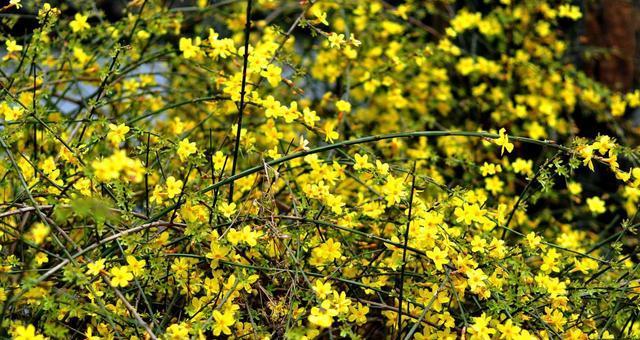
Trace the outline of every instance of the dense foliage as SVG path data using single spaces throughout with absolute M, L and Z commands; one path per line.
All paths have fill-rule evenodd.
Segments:
M 577 38 L 583 14 L 577 4 L 562 0 L 407 1 L 303 0 L 194 1 L 136 0 L 128 3 L 119 17 L 108 16 L 91 1 L 11 1 L 1 10 L 0 113 L 0 255 L 1 335 L 17 339 L 70 338 L 276 338 L 557 339 L 640 338 L 637 208 L 640 197 L 640 161 L 633 111 L 640 106 L 640 92 L 615 93 L 585 75 L 576 65 L 588 49 Z M 24 31 L 24 20 L 33 20 L 33 27 Z

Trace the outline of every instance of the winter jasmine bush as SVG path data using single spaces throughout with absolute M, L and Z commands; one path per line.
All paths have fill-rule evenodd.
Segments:
M 137 0 L 126 3 L 118 17 L 107 16 L 94 1 L 11 1 L 2 6 L 0 81 L 0 254 L 0 333 L 16 339 L 73 338 L 102 339 L 274 338 L 517 339 L 603 339 L 640 337 L 637 220 L 640 180 L 638 130 L 629 116 L 640 106 L 640 91 L 616 93 L 588 77 L 574 65 L 581 48 L 573 37 L 584 14 L 574 2 L 565 0 L 427 1 L 278 0 L 204 1 Z M 34 20 L 32 30 L 19 30 L 24 18 Z

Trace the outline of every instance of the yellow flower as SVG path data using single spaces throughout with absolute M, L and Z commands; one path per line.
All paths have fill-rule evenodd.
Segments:
M 87 196 L 91 196 L 92 191 L 90 190 L 92 189 L 91 184 L 91 180 L 87 178 L 81 178 L 75 182 L 73 186 L 75 189 L 79 191 L 82 195 Z
M 227 160 L 227 158 L 222 151 L 218 151 L 213 155 L 212 160 L 214 166 L 214 170 L 217 171 L 223 170 L 222 169 L 224 165 Z
M 37 264 L 40 265 L 41 265 L 48 262 L 48 258 L 47 254 L 42 252 L 38 252 L 35 257 L 34 259 Z
M 575 20 L 579 20 L 582 16 L 582 14 L 578 6 L 571 5 L 567 4 L 562 4 L 558 9 L 558 16 L 560 17 L 564 17 L 569 18 L 575 21 Z
M 616 145 L 615 140 L 610 137 L 606 135 L 601 135 L 597 137 L 595 142 L 593 143 L 591 147 L 595 150 L 597 150 L 600 154 L 604 156 L 608 151 L 611 157 L 611 153 L 616 147 Z
M 590 211 L 591 211 L 593 215 L 598 215 L 603 213 L 607 210 L 606 209 L 605 201 L 596 196 L 589 198 L 586 201 L 586 202 Z
M 454 31 L 450 34 L 454 35 L 457 31 L 457 33 L 461 33 L 466 30 L 476 26 L 482 19 L 481 13 L 471 13 L 466 10 L 460 10 L 457 14 L 451 21 L 451 26 Z
M 182 190 L 183 185 L 183 181 L 181 180 L 176 180 L 173 176 L 169 176 L 166 181 L 167 190 L 166 191 L 167 197 L 171 199 L 179 195 Z
M 331 303 L 333 307 L 334 308 L 341 314 L 346 314 L 349 310 L 349 306 L 351 305 L 352 301 L 347 297 L 345 292 L 343 291 L 339 293 L 336 290 L 332 291 L 332 295 Z
M 16 7 L 16 9 L 20 9 L 22 7 L 21 2 L 21 0 L 10 0 L 10 5 L 12 5 Z
M 313 249 L 311 258 L 309 261 L 311 265 L 317 266 L 321 266 L 327 263 L 334 261 L 342 256 L 341 249 L 341 242 L 336 242 L 333 238 L 329 238 L 328 240 L 317 247 Z
M 358 325 L 362 325 L 366 323 L 367 319 L 366 315 L 369 311 L 369 307 L 365 305 L 362 305 L 362 303 L 358 302 L 356 306 L 351 306 L 350 309 L 350 314 L 348 318 L 349 323 L 350 322 L 354 322 Z
M 182 323 L 178 324 L 173 324 L 168 327 L 167 327 L 166 331 L 167 339 L 172 340 L 181 340 L 190 339 L 189 334 L 189 328 Z
M 287 109 L 284 105 L 283 107 L 280 102 L 276 100 L 273 96 L 269 95 L 262 101 L 262 105 L 264 106 L 265 110 L 265 117 L 270 118 L 275 118 L 282 117 Z
M 230 229 L 227 235 L 227 240 L 234 245 L 236 245 L 241 242 L 247 243 L 249 246 L 253 247 L 257 245 L 257 239 L 262 236 L 262 232 L 258 231 L 252 231 L 251 226 L 246 226 L 241 230 L 239 231 L 234 228 Z
M 224 202 L 219 204 L 218 209 L 222 214 L 224 217 L 229 218 L 236 213 L 236 204 L 232 202 L 230 203 L 229 203 Z
M 559 261 L 561 255 L 557 252 L 555 248 L 551 248 L 543 255 L 542 260 L 542 265 L 540 266 L 540 270 L 546 273 L 555 272 L 560 272 Z
M 535 139 L 539 139 L 544 138 L 547 134 L 547 132 L 544 127 L 537 122 L 534 122 L 529 124 L 525 124 L 525 127 L 531 138 Z
M 229 327 L 233 325 L 236 321 L 232 311 L 226 311 L 223 313 L 217 310 L 214 310 L 213 313 L 214 322 L 213 327 L 213 334 L 218 337 L 222 333 L 229 335 L 231 334 L 231 330 Z
M 321 328 L 326 328 L 330 327 L 333 323 L 333 317 L 338 316 L 338 311 L 331 306 L 331 302 L 328 300 L 324 300 L 322 303 L 320 308 L 316 307 L 312 307 L 310 315 L 308 317 L 309 322 Z
M 233 40 L 228 38 L 224 39 L 218 39 L 218 34 L 214 30 L 210 28 L 209 33 L 208 41 L 211 47 L 211 48 L 208 54 L 215 60 L 219 58 L 225 59 L 230 55 L 235 52 L 235 48 Z
M 119 144 L 125 139 L 125 135 L 130 131 L 130 128 L 124 124 L 117 125 L 113 124 L 109 124 L 108 126 L 110 130 L 108 134 L 107 133 L 107 138 L 114 146 Z
M 89 275 L 98 275 L 105 267 L 105 259 L 99 259 L 99 260 L 86 264 L 88 269 L 86 273 Z
M 126 256 L 126 261 L 128 265 L 128 269 L 132 272 L 134 276 L 139 276 L 143 274 L 144 272 L 144 268 L 146 265 L 146 260 L 137 260 L 134 256 L 130 255 Z
M 133 274 L 129 270 L 128 266 L 122 266 L 118 267 L 114 267 L 109 271 L 112 276 L 111 281 L 111 286 L 116 287 L 120 286 L 121 287 L 126 287 L 129 283 L 129 281 L 133 280 Z
M 557 331 L 561 331 L 563 327 L 566 323 L 564 316 L 561 311 L 548 307 L 545 307 L 545 315 L 543 315 L 541 319 L 547 323 L 550 326 Z
M 271 86 L 277 86 L 280 82 L 282 78 L 281 79 L 281 75 L 282 69 L 281 68 L 275 65 L 271 64 L 269 64 L 265 70 L 261 71 L 260 75 L 266 78 Z
M 443 265 L 449 263 L 449 261 L 447 257 L 447 253 L 445 250 L 441 250 L 440 248 L 436 246 L 432 251 L 427 251 L 426 253 L 427 257 L 434 261 L 435 266 L 437 270 L 442 271 L 443 269 Z
M 472 249 L 471 247 L 472 252 L 486 253 L 487 241 L 479 235 L 475 235 L 471 242 Z
M 507 135 L 506 134 L 506 130 L 502 127 L 499 131 L 499 137 L 494 140 L 496 144 L 502 147 L 501 150 L 501 155 L 503 154 L 505 149 L 506 149 L 509 154 L 512 151 L 514 147 L 513 143 L 510 143 Z
M 346 43 L 344 34 L 338 34 L 334 32 L 332 32 L 332 33 L 328 35 L 328 40 L 331 48 L 340 48 L 341 46 L 342 45 Z
M 153 203 L 162 204 L 164 200 L 163 196 L 165 195 L 161 186 L 157 184 L 154 188 L 150 197 L 150 203 Z
M 381 160 L 376 160 L 376 169 L 379 175 L 385 176 L 388 174 L 389 170 L 389 165 L 380 161 Z
M 77 47 L 73 47 L 73 55 L 74 57 L 80 65 L 84 65 L 85 64 L 92 59 L 91 58 L 81 47 L 75 46 Z
M 627 102 L 623 100 L 625 99 L 623 97 L 618 94 L 617 94 L 611 97 L 611 113 L 613 117 L 618 117 L 623 116 L 626 110 Z
M 199 46 L 201 42 L 200 38 L 196 38 L 194 42 L 192 42 L 192 39 L 188 38 L 181 37 L 179 41 L 179 49 L 183 54 L 184 58 L 189 59 L 196 57 L 201 51 Z
M 8 53 L 19 52 L 23 50 L 23 46 L 18 44 L 17 43 L 15 40 L 6 40 L 5 42 L 6 48 Z
M 171 270 L 172 270 L 175 277 L 182 279 L 186 278 L 188 274 L 187 270 L 188 272 L 193 264 L 193 259 L 189 258 L 181 257 L 175 259 L 171 266 Z
M 463 222 L 468 225 L 475 221 L 479 221 L 484 214 L 484 210 L 480 208 L 477 204 L 470 204 L 466 203 L 461 207 L 457 207 L 454 211 L 454 215 L 457 216 L 456 222 Z
M 335 127 L 335 123 L 331 121 L 326 121 L 323 128 L 325 135 L 325 142 L 328 142 L 333 143 L 335 139 L 339 138 L 339 133 L 333 130 Z
M 326 21 L 327 13 L 321 10 L 320 6 L 312 6 L 309 11 L 316 19 L 314 19 L 318 22 L 328 26 L 329 24 L 327 20 Z
M 50 228 L 42 223 L 38 222 L 32 228 L 30 232 L 30 238 L 34 243 L 39 245 L 42 244 L 50 232 Z
M 136 35 L 137 37 L 142 40 L 147 40 L 151 35 L 150 33 L 145 30 L 141 30 L 136 33 Z
M 11 333 L 13 340 L 44 340 L 45 338 L 44 336 L 36 333 L 36 328 L 30 324 L 25 327 L 21 325 L 17 326 Z
M 114 154 L 107 158 L 99 160 L 94 160 L 91 164 L 97 178 L 101 181 L 106 182 L 117 179 L 122 175 L 125 181 L 130 182 L 138 183 L 142 181 L 145 169 L 142 165 L 141 161 L 127 157 L 127 156 L 124 150 L 117 150 Z
M 183 162 L 192 154 L 196 152 L 197 148 L 196 147 L 196 143 L 194 142 L 189 142 L 189 138 L 185 138 L 185 139 L 179 142 L 177 152 L 180 159 Z
M 373 164 L 369 163 L 368 160 L 368 155 L 364 155 L 356 154 L 354 155 L 355 163 L 353 166 L 354 170 L 363 170 L 373 168 Z
M 514 324 L 512 319 L 508 319 L 507 321 L 502 324 L 497 324 L 497 328 L 500 333 L 500 339 L 510 340 L 514 340 L 519 339 L 520 331 L 521 333 L 521 328 L 518 326 Z
M 85 333 L 86 340 L 101 340 L 101 337 L 93 335 L 93 330 L 91 326 L 88 326 Z
M 469 340 L 483 339 L 481 340 L 487 339 L 491 339 L 493 334 L 497 331 L 489 326 L 489 322 L 490 324 L 492 318 L 488 316 L 484 313 L 482 313 L 481 316 L 473 318 L 474 322 L 470 327 L 468 331 L 472 334 Z
M 480 169 L 482 173 L 482 177 L 483 176 L 493 175 L 502 171 L 502 169 L 501 165 L 497 164 L 490 163 L 484 162 Z
M 484 279 L 485 281 L 487 279 L 487 275 L 481 270 L 483 269 L 471 269 L 466 272 L 467 278 L 467 282 L 469 286 L 472 291 L 476 291 L 477 289 L 485 286 Z
M 567 183 L 567 188 L 571 194 L 575 196 L 579 195 L 582 191 L 582 186 L 580 183 L 576 182 L 571 182 Z
M 324 282 L 320 279 L 316 279 L 312 288 L 316 294 L 320 299 L 324 299 L 331 293 L 332 289 L 330 282 Z
M 502 192 L 503 190 L 504 183 L 496 176 L 492 176 L 492 177 L 485 178 L 485 189 L 486 189 L 492 193 L 493 195 L 497 195 L 497 194 Z
M 245 226 L 242 230 L 242 238 L 249 246 L 253 247 L 257 245 L 257 240 L 262 236 L 262 232 L 260 231 L 255 231 L 249 226 Z
M 80 13 L 76 13 L 73 21 L 71 21 L 69 25 L 74 33 L 83 31 L 86 29 L 90 28 L 90 26 L 87 22 L 88 16 L 83 15 Z
M 292 101 L 289 108 L 284 108 L 287 109 L 283 111 L 282 114 L 285 119 L 286 124 L 287 123 L 291 123 L 292 122 L 300 116 L 300 114 L 297 108 L 297 102 L 293 101 L 293 103 Z
M 321 119 L 317 116 L 316 111 L 313 111 L 308 108 L 304 108 L 303 113 L 303 119 L 305 123 L 311 127 L 314 127 L 316 122 L 320 120 Z
M 22 107 L 17 106 L 13 107 L 9 106 L 6 102 L 2 102 L 1 104 L 0 102 L 0 116 L 4 116 L 5 121 L 14 121 L 18 119 L 23 116 L 25 111 Z
M 242 241 L 241 238 L 241 234 L 238 230 L 234 228 L 230 228 L 227 233 L 226 236 L 227 241 L 233 245 L 237 245 Z
M 48 157 L 42 162 L 40 166 L 42 170 L 45 174 L 51 174 L 57 168 L 53 157 Z
M 336 102 L 336 107 L 340 112 L 344 112 L 347 113 L 351 111 L 351 105 L 348 101 L 340 100 Z
M 625 96 L 626 101 L 627 100 L 629 107 L 634 108 L 636 108 L 640 106 L 640 90 L 635 90 L 635 91 L 631 93 L 627 93 Z
M 592 159 L 593 159 L 594 154 L 594 150 L 593 146 L 587 146 L 584 145 L 577 147 L 576 150 L 578 153 L 583 159 L 583 165 L 588 166 L 588 167 L 591 171 L 595 171 Z
M 585 257 L 580 260 L 576 259 L 574 259 L 574 268 L 571 272 L 576 272 L 578 271 L 584 274 L 586 274 L 590 271 L 594 271 L 598 269 L 598 262 L 592 259 L 588 258 Z
M 540 245 L 542 241 L 542 237 L 536 235 L 535 232 L 529 232 L 526 236 L 525 238 L 528 248 L 533 250 L 537 249 Z
M 512 163 L 512 166 L 515 173 L 530 175 L 533 173 L 532 168 L 533 164 L 532 160 L 525 160 L 521 158 L 517 158 L 515 162 Z

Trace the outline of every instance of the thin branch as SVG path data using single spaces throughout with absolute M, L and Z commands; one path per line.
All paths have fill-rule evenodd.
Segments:
M 245 20 L 245 33 L 244 50 L 243 61 L 242 80 L 240 97 L 239 110 L 237 121 L 237 127 L 234 148 L 234 156 L 232 162 L 232 175 L 233 177 L 236 173 L 237 162 L 238 158 L 240 145 L 242 124 L 245 105 L 246 82 L 249 53 L 249 44 L 251 24 L 250 18 L 251 14 L 252 0 L 248 0 L 247 4 Z M 230 185 L 228 200 L 229 203 L 233 200 L 234 186 L 233 181 Z

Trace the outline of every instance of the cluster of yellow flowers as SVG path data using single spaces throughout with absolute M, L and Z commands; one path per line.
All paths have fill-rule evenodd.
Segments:
M 159 0 L 131 0 L 118 18 L 108 18 L 94 2 L 12 2 L 1 10 L 3 23 L 11 28 L 23 14 L 38 18 L 38 25 L 27 35 L 2 33 L 0 108 L 0 336 L 21 339 L 69 338 L 106 339 L 274 338 L 565 339 L 640 338 L 637 303 L 640 292 L 639 243 L 635 237 L 640 189 L 640 154 L 637 148 L 638 130 L 629 118 L 640 105 L 640 90 L 618 94 L 586 76 L 573 62 L 580 45 L 565 33 L 585 16 L 571 0 L 406 1 L 397 6 L 386 1 L 300 0 L 197 1 L 188 7 Z

